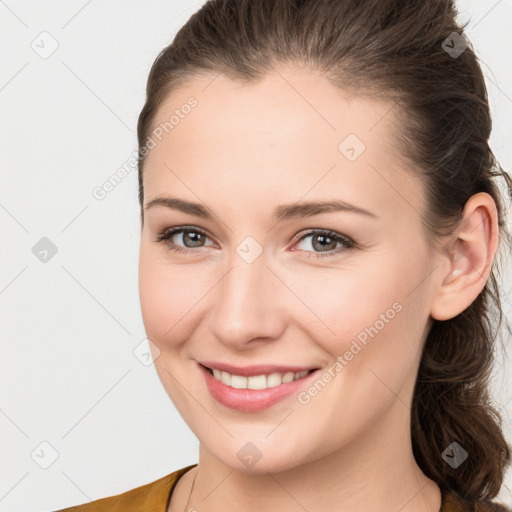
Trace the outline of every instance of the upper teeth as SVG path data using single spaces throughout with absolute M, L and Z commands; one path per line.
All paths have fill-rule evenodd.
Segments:
M 303 377 L 309 373 L 309 370 L 305 370 L 297 372 L 275 373 L 267 375 L 260 375 L 247 377 L 243 376 L 229 374 L 228 372 L 213 369 L 214 378 L 229 386 L 240 389 L 248 389 L 259 390 L 278 386 L 284 383 L 288 383 Z

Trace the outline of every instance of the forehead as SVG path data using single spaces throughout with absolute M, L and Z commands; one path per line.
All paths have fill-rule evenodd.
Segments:
M 259 82 L 247 84 L 235 82 L 222 75 L 208 75 L 191 81 L 172 92 L 160 107 L 154 120 L 153 127 L 168 125 L 146 159 L 144 182 L 146 202 L 160 193 L 174 191 L 178 186 L 190 198 L 190 192 L 183 189 L 184 181 L 201 197 L 211 198 L 214 193 L 236 192 L 230 201 L 243 203 L 258 194 L 265 200 L 298 200 L 307 194 L 307 199 L 332 197 L 337 196 L 361 201 L 362 205 L 378 204 L 384 209 L 411 209 L 411 202 L 421 203 L 422 187 L 410 173 L 404 170 L 402 157 L 395 146 L 394 138 L 397 134 L 395 113 L 391 102 L 356 95 L 335 87 L 319 74 L 301 69 L 283 69 L 269 74 Z M 183 107 L 190 104 L 190 97 L 196 102 L 193 108 Z M 169 126 L 169 119 L 174 115 L 173 124 Z

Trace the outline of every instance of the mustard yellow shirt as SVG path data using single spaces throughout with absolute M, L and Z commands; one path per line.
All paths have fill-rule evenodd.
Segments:
M 94 501 L 56 511 L 57 512 L 166 512 L 169 504 L 172 493 L 180 477 L 198 464 L 194 464 L 178 470 L 152 482 L 117 495 L 99 499 Z M 464 499 L 455 494 L 441 490 L 442 498 L 442 504 L 439 512 L 512 512 L 507 507 L 485 500 L 474 502 Z

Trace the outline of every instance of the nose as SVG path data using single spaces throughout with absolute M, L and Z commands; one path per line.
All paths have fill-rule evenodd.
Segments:
M 214 304 L 211 311 L 209 327 L 213 336 L 232 350 L 246 350 L 249 344 L 278 339 L 285 330 L 287 319 L 283 306 L 280 301 L 284 286 L 270 269 L 263 253 L 253 263 L 248 263 L 234 251 L 228 270 L 216 287 L 212 297 Z

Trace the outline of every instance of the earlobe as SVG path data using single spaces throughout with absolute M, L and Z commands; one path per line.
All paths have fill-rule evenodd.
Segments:
M 490 272 L 497 248 L 499 235 L 496 204 L 489 194 L 481 192 L 472 196 L 466 203 L 460 224 L 440 251 L 441 262 L 438 267 L 443 270 L 438 274 L 440 281 L 434 294 L 431 306 L 431 316 L 437 320 L 447 320 L 456 316 L 466 309 L 473 302 L 484 287 Z

